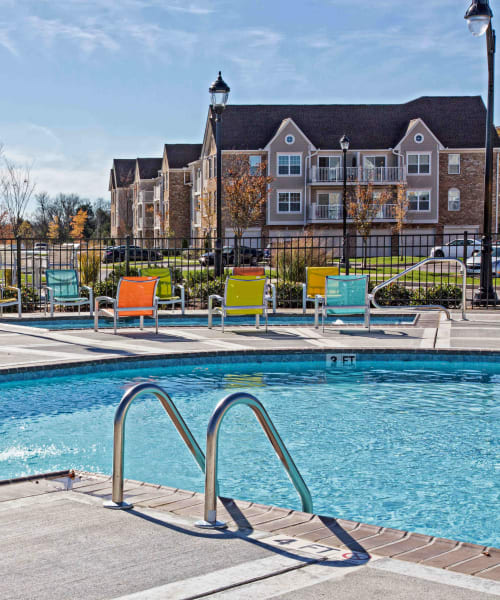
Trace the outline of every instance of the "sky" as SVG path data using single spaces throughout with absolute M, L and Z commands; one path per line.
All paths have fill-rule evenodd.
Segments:
M 7 157 L 21 165 L 30 165 L 37 192 L 76 193 L 86 198 L 109 197 L 108 182 L 112 159 L 161 156 L 164 143 L 201 143 L 209 100 L 208 89 L 220 68 L 231 89 L 231 104 L 397 103 L 428 95 L 486 95 L 487 78 L 485 38 L 473 38 L 463 19 L 469 0 L 175 0 L 0 0 L 0 138 Z

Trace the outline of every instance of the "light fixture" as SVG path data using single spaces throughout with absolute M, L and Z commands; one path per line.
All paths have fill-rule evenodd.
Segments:
M 350 144 L 350 140 L 345 133 L 340 140 L 340 143 L 341 149 L 347 151 L 349 148 Z
M 221 75 L 221 71 L 219 71 L 218 77 L 209 88 L 209 92 L 211 96 L 211 105 L 214 110 L 222 112 L 227 104 L 229 94 L 230 90 L 229 86 L 223 80 Z
M 489 25 L 493 15 L 488 0 L 472 0 L 471 4 L 468 9 L 464 17 L 467 21 L 470 32 L 475 36 L 480 36 L 485 33 Z

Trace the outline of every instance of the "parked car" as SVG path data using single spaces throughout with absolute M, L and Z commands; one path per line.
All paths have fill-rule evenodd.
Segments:
M 432 257 L 441 258 L 445 257 L 464 259 L 464 239 L 457 239 L 441 246 L 436 246 L 431 249 L 430 256 Z M 467 257 L 470 257 L 474 251 L 481 248 L 481 240 L 467 239 Z
M 129 259 L 133 261 L 162 261 L 162 256 L 160 252 L 154 249 L 147 249 L 136 246 L 130 246 Z M 126 250 L 126 245 L 122 245 L 120 246 L 110 247 L 105 250 L 103 255 L 102 262 L 106 263 L 115 262 L 122 262 L 125 260 Z
M 471 257 L 467 259 L 466 264 L 467 272 L 471 274 L 479 274 L 481 266 L 481 249 L 476 249 L 473 253 Z M 500 246 L 492 246 L 492 274 L 496 277 L 500 276 Z
M 33 248 L 35 251 L 44 252 L 48 250 L 48 244 L 43 242 L 38 242 L 34 244 Z
M 266 263 L 270 263 L 271 257 L 272 248 L 272 244 L 271 243 L 267 245 L 263 252 L 263 259 Z
M 263 254 L 262 250 L 245 246 L 239 246 L 240 262 L 244 264 L 256 265 L 263 258 Z M 230 265 L 234 265 L 235 256 L 234 247 L 225 246 L 222 250 L 222 262 L 223 266 Z M 208 252 L 200 256 L 199 261 L 202 266 L 214 265 L 215 252 Z

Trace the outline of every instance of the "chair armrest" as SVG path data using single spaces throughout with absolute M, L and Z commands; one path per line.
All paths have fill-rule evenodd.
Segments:
M 84 285 L 82 285 L 81 284 L 80 289 L 85 289 L 89 291 L 89 293 L 93 292 L 92 288 L 88 286 Z
M 174 288 L 178 288 L 180 290 L 184 290 L 185 288 L 186 287 L 182 284 L 176 284 L 175 283 Z
M 221 302 L 223 302 L 223 297 L 219 295 L 214 294 L 209 296 L 209 302 L 211 299 L 213 303 L 213 300 L 217 300 Z
M 95 302 L 96 310 L 97 310 L 101 301 L 106 301 L 112 303 L 114 307 L 116 304 L 116 299 L 106 296 L 99 296 L 95 298 Z

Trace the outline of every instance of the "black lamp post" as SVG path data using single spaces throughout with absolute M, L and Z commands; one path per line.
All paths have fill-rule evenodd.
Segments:
M 211 106 L 215 119 L 216 130 L 215 134 L 216 142 L 216 179 L 217 183 L 216 190 L 216 237 L 214 263 L 215 276 L 220 276 L 222 273 L 222 176 L 222 151 L 221 128 L 221 116 L 227 104 L 230 88 L 224 81 L 219 70 L 218 77 L 209 88 L 209 92 L 211 97 Z
M 347 153 L 350 144 L 350 140 L 345 133 L 340 140 L 340 145 L 343 152 L 343 197 L 342 206 L 343 228 L 342 258 L 341 262 L 345 267 L 345 274 L 349 275 L 349 261 L 347 243 Z
M 471 33 L 475 36 L 480 36 L 486 33 L 486 40 L 488 64 L 488 90 L 486 128 L 485 178 L 484 193 L 483 230 L 481 256 L 480 287 L 473 299 L 473 304 L 486 306 L 490 304 L 496 304 L 498 300 L 492 284 L 492 198 L 493 176 L 493 137 L 494 81 L 495 33 L 491 25 L 492 13 L 488 0 L 473 0 L 465 15 Z

